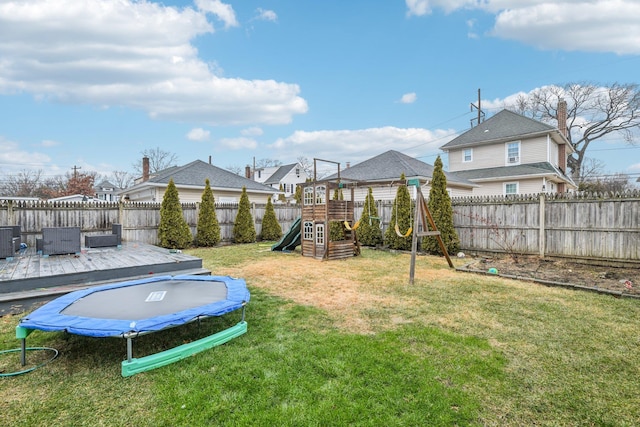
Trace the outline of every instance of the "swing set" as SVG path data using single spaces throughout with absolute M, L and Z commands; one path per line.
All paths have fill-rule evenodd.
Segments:
M 440 248 L 446 259 L 450 268 L 455 268 L 444 243 L 431 214 L 421 189 L 420 182 L 416 179 L 408 180 L 408 185 L 412 185 L 416 187 L 416 193 L 415 214 L 413 220 L 413 227 L 409 229 L 417 232 L 413 233 L 412 242 L 410 272 L 410 284 L 414 284 L 418 237 L 432 236 L 436 238 L 439 244 Z M 397 227 L 395 232 L 398 232 Z

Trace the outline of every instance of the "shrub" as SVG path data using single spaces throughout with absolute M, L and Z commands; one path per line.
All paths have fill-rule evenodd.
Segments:
M 398 187 L 392 212 L 391 221 L 385 233 L 385 243 L 390 249 L 407 250 L 411 250 L 411 233 L 408 237 L 399 236 L 394 229 L 397 223 L 400 233 L 406 233 L 412 226 L 412 212 L 411 214 L 412 205 L 409 192 L 407 186 L 403 184 Z M 403 173 L 400 178 L 403 181 L 405 181 L 405 176 Z
M 190 228 L 183 216 L 182 207 L 180 203 L 178 191 L 172 179 L 170 179 L 165 193 L 163 199 L 160 212 L 160 221 L 158 229 L 158 240 L 161 247 L 173 249 L 183 249 L 187 247 L 191 244 L 193 239 Z
M 214 246 L 221 241 L 221 232 L 216 213 L 215 206 L 215 199 L 211 189 L 209 179 L 205 179 L 205 188 L 202 194 L 195 241 L 196 246 L 207 247 Z
M 267 204 L 265 209 L 265 213 L 262 222 L 262 236 L 261 236 L 263 240 L 275 240 L 279 239 L 282 235 L 282 229 L 280 225 L 277 220 L 273 204 L 272 204 L 270 196 L 267 200 Z
M 460 245 L 458 236 L 454 228 L 453 219 L 453 211 L 450 198 L 446 190 L 447 184 L 446 177 L 443 171 L 443 164 L 439 155 L 434 164 L 434 168 L 429 195 L 428 207 L 448 253 L 457 253 Z M 436 237 L 428 236 L 423 238 L 422 243 L 423 250 L 433 254 L 444 255 Z
M 251 215 L 250 204 L 248 196 L 246 192 L 246 187 L 243 187 L 239 204 L 238 211 L 234 224 L 233 229 L 234 243 L 251 243 L 256 241 L 256 233 L 253 219 Z
M 382 231 L 380 227 L 380 220 L 373 196 L 372 192 L 372 188 L 369 188 L 367 196 L 365 200 L 359 226 L 356 230 L 358 240 L 362 245 L 369 246 L 375 246 L 383 243 L 383 238 Z

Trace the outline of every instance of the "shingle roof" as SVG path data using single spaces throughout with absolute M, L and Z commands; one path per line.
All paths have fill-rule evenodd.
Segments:
M 456 172 L 456 175 L 469 180 L 482 180 L 496 178 L 521 177 L 526 176 L 555 175 L 573 185 L 573 181 L 553 165 L 547 162 L 540 162 L 538 163 L 526 164 L 504 167 L 499 167 L 461 171 Z
M 210 180 L 210 184 L 212 188 L 217 188 L 240 189 L 245 186 L 247 190 L 263 192 L 273 193 L 274 189 L 267 186 L 231 172 L 220 168 L 200 160 L 196 160 L 183 166 L 172 167 L 158 172 L 148 180 L 149 183 L 156 183 L 167 184 L 171 178 L 177 186 L 182 185 L 191 186 L 204 187 L 206 178 Z
M 403 173 L 407 179 L 416 178 L 426 180 L 431 178 L 434 170 L 433 166 L 394 150 L 388 151 L 341 171 L 340 175 L 343 180 L 364 181 L 390 181 L 399 180 Z M 474 186 L 476 185 L 452 173 L 444 172 L 448 182 L 463 185 Z M 337 173 L 326 178 L 327 179 L 337 179 Z
M 507 139 L 518 139 L 522 137 L 551 132 L 558 129 L 552 126 L 524 116 L 508 110 L 503 110 L 466 132 L 460 135 L 441 147 L 444 151 L 455 148 L 491 143 Z
M 294 164 L 284 165 L 279 167 L 263 184 L 276 184 L 280 182 L 280 180 L 284 178 L 297 164 L 295 162 Z

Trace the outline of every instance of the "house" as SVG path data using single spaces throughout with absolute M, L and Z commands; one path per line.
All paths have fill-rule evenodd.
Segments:
M 400 180 L 401 174 L 405 175 L 406 180 L 418 179 L 422 184 L 423 194 L 429 194 L 430 184 L 434 168 L 433 166 L 397 151 L 390 150 L 355 165 L 340 171 L 340 180 L 344 182 L 361 182 L 362 186 L 355 190 L 355 201 L 364 201 L 368 192 L 368 187 L 372 188 L 374 200 L 395 200 L 398 185 L 406 183 Z M 452 173 L 444 172 L 447 179 L 447 190 L 451 196 L 471 195 L 473 190 L 477 185 Z M 337 180 L 339 175 L 335 174 L 325 178 L 329 180 Z
M 47 199 L 47 202 L 53 203 L 56 202 L 79 202 L 100 203 L 104 203 L 105 201 L 94 197 L 81 194 L 75 194 L 53 198 Z
M 465 179 L 479 185 L 473 189 L 473 195 L 495 195 L 534 194 L 544 192 L 566 192 L 578 188 L 566 172 L 567 156 L 573 153 L 574 149 L 566 137 L 566 103 L 560 102 L 559 109 L 564 107 L 565 115 L 559 113 L 560 118 L 558 128 L 549 125 L 508 110 L 503 110 L 442 146 L 441 149 L 448 153 L 448 172 Z
M 119 196 L 117 194 L 117 189 L 115 185 L 106 180 L 104 180 L 98 184 L 94 186 L 95 196 L 98 199 L 109 202 L 116 202 L 119 200 Z
M 224 169 L 219 168 L 209 163 L 199 160 L 194 161 L 183 166 L 174 166 L 150 175 L 148 159 L 143 158 L 143 176 L 133 186 L 121 191 L 120 196 L 132 202 L 161 202 L 169 182 L 171 178 L 178 189 L 180 201 L 184 203 L 195 203 L 201 201 L 206 179 L 209 179 L 211 188 L 217 203 L 238 203 L 244 186 L 246 189 L 250 202 L 264 204 L 277 190 Z
M 295 163 L 276 167 L 269 167 L 256 169 L 253 174 L 254 180 L 269 186 L 278 191 L 281 187 L 286 199 L 291 200 L 295 194 L 297 186 L 307 181 L 310 177 L 309 175 L 299 163 Z

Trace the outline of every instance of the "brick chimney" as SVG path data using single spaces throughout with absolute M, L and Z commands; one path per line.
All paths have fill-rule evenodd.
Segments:
M 149 159 L 146 155 L 142 160 L 142 181 L 145 182 L 149 180 L 150 167 L 149 164 Z
M 567 105 L 566 101 L 561 97 L 558 102 L 557 110 L 557 114 L 558 128 L 562 135 L 568 139 L 567 118 Z
M 245 168 L 245 177 L 248 179 L 252 179 L 251 168 L 248 164 Z
M 561 97 L 558 102 L 557 110 L 558 128 L 561 134 L 568 139 L 567 118 L 567 105 L 566 101 Z M 566 174 L 567 164 L 566 144 L 560 144 L 558 147 L 558 166 L 561 171 Z M 558 183 L 558 192 L 561 193 L 565 192 L 564 183 Z

